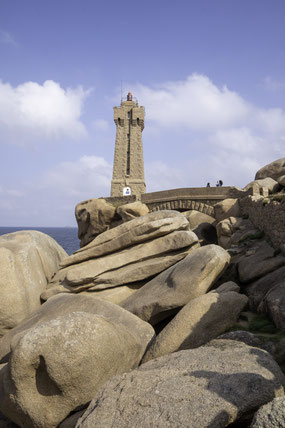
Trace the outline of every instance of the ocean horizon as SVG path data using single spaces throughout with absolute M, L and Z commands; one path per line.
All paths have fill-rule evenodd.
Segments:
M 46 234 L 52 237 L 57 243 L 63 247 L 66 252 L 70 255 L 71 254 L 80 248 L 80 242 L 77 235 L 77 227 L 24 227 L 18 226 L 20 227 L 0 227 L 0 236 L 5 234 L 12 233 L 17 231 L 26 230 L 36 230 Z

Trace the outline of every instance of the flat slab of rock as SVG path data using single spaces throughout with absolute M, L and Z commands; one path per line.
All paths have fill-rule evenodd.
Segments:
M 251 249 L 252 254 L 248 256 L 246 255 L 242 258 L 238 264 L 238 270 L 239 278 L 242 283 L 246 283 L 254 280 L 263 276 L 272 271 L 273 271 L 282 266 L 285 265 L 285 257 L 281 256 L 274 256 L 274 249 L 265 241 L 263 241 L 258 244 L 255 250 Z
M 77 423 L 76 428 L 91 428 L 99 426 L 120 428 L 145 427 L 169 428 L 176 427 L 194 428 L 225 427 L 245 414 L 252 413 L 259 407 L 276 397 L 284 395 L 285 377 L 271 356 L 265 351 L 250 347 L 242 343 L 228 340 L 215 340 L 205 346 L 190 350 L 176 352 L 170 355 L 150 361 L 134 371 L 111 379 L 95 397 L 82 417 Z
M 75 252 L 61 263 L 62 268 L 68 266 L 99 257 L 122 250 L 128 247 L 166 235 L 174 231 L 183 230 L 191 230 L 187 219 L 177 211 L 165 210 L 164 211 L 154 212 L 122 224 L 101 234 L 88 245 Z
M 248 300 L 246 296 L 240 294 L 234 291 L 225 291 L 219 293 L 215 292 L 200 296 L 192 300 L 180 310 L 178 314 L 173 318 L 154 340 L 144 357 L 142 362 L 146 362 L 150 360 L 176 351 L 195 348 L 203 345 L 223 333 L 233 325 L 237 320 L 240 313 L 246 305 Z
M 23 427 L 45 427 L 54 428 L 68 416 L 70 412 L 89 402 L 106 381 L 112 377 L 130 370 L 138 366 L 145 348 L 142 344 L 140 338 L 126 326 L 110 320 L 103 316 L 85 312 L 73 312 L 42 323 L 26 331 L 12 346 L 11 356 L 9 362 L 0 372 L 1 395 L 0 400 L 0 410 L 13 421 Z
M 11 348 L 29 330 L 41 324 L 55 319 L 61 316 L 71 314 L 79 311 L 102 316 L 112 322 L 125 327 L 141 341 L 142 348 L 146 348 L 154 336 L 154 331 L 151 326 L 132 314 L 118 306 L 109 302 L 84 294 L 60 294 L 53 297 L 30 315 L 25 321 L 7 333 L 0 341 L 0 361 L 8 362 Z
M 222 273 L 229 263 L 230 257 L 228 253 L 220 247 L 215 245 L 209 245 L 194 250 L 180 262 L 166 270 L 146 284 L 123 302 L 121 306 L 146 321 L 155 324 L 168 316 L 170 310 L 182 307 L 192 299 L 206 293 L 211 287 L 215 281 Z
M 148 242 L 133 246 L 119 252 L 110 254 L 100 258 L 93 259 L 59 270 L 50 283 L 47 291 L 40 297 L 45 300 L 49 297 L 49 293 L 54 294 L 54 289 L 58 292 L 60 286 L 65 290 L 77 292 L 84 290 L 101 290 L 140 281 L 155 275 L 176 263 L 185 257 L 194 246 L 198 246 L 198 238 L 193 232 L 185 230 L 176 231 Z
M 91 297 L 98 298 L 105 300 L 114 304 L 118 304 L 119 305 L 131 295 L 144 285 L 145 284 L 140 282 L 138 283 L 132 284 L 115 287 L 97 291 L 89 292 L 91 291 L 82 292 L 79 294 L 85 294 Z
M 67 254 L 61 246 L 51 237 L 43 233 L 36 231 L 28 231 L 24 230 L 0 236 L 0 269 L 1 273 L 0 282 L 1 294 L 0 317 L 0 337 L 17 325 L 41 304 L 40 297 L 54 273 L 58 270 L 60 261 L 67 257 Z

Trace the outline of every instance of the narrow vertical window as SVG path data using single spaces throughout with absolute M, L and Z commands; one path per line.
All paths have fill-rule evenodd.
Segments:
M 126 175 L 130 175 L 130 134 L 127 134 L 127 158 L 126 171 Z

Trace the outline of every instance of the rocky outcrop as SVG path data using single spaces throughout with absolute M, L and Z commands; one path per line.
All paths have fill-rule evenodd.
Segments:
M 250 428 L 280 428 L 284 427 L 285 423 L 285 397 L 278 397 L 273 400 L 267 404 L 263 405 L 256 413 L 250 426 Z
M 283 282 L 278 283 L 269 290 L 266 294 L 261 302 L 258 307 L 258 311 L 267 314 L 273 321 L 277 328 L 281 330 L 285 330 L 285 280 L 281 281 Z
M 191 230 L 195 230 L 200 224 L 204 223 L 208 223 L 212 224 L 216 221 L 215 218 L 208 215 L 195 210 L 190 210 L 188 211 L 184 211 L 183 214 L 187 219 L 189 223 Z
M 244 257 L 239 261 L 238 266 L 238 272 L 241 283 L 247 283 L 263 276 L 270 272 L 275 270 L 284 265 L 285 265 L 285 257 L 281 255 L 275 257 L 275 250 L 264 240 L 260 241 L 246 253 Z
M 92 241 L 96 236 L 105 231 L 109 229 L 112 222 L 115 218 L 116 210 L 114 206 L 103 199 L 93 199 L 85 201 L 78 204 L 75 209 L 75 216 L 77 221 L 78 227 L 78 238 L 81 240 L 80 245 L 82 247 Z
M 278 177 L 277 182 L 283 187 L 285 187 L 285 175 L 281 175 L 283 176 Z
M 206 346 L 190 350 L 182 351 L 150 361 L 134 371 L 114 378 L 105 384 L 101 391 L 97 394 L 86 411 L 77 423 L 76 428 L 86 428 L 100 426 L 109 427 L 115 424 L 117 428 L 130 427 L 147 427 L 154 426 L 159 428 L 170 427 L 200 428 L 213 427 L 224 427 L 246 415 L 251 414 L 259 407 L 276 397 L 284 395 L 285 378 L 278 366 L 270 355 L 265 351 L 248 346 L 240 342 L 219 340 L 211 342 Z
M 230 191 L 232 198 L 218 203 L 214 208 L 216 219 L 197 212 L 157 211 L 149 213 L 146 205 L 135 201 L 135 197 L 88 200 L 76 207 L 82 248 L 55 265 L 43 256 L 42 271 L 38 269 L 38 259 L 42 260 L 40 251 L 25 251 L 29 239 L 23 239 L 15 254 L 24 254 L 39 286 L 28 290 L 28 296 L 36 290 L 37 299 L 47 300 L 0 339 L 0 427 L 63 428 L 103 426 L 130 427 L 202 427 L 249 426 L 254 414 L 259 407 L 269 402 L 273 405 L 258 418 L 258 412 L 251 426 L 269 426 L 268 413 L 277 413 L 272 420 L 279 424 L 281 406 L 272 404 L 275 397 L 284 396 L 285 379 L 279 368 L 284 371 L 285 294 L 285 245 L 283 241 L 283 183 L 285 171 L 278 160 L 274 167 L 281 175 L 275 178 L 262 177 L 252 182 L 243 190 Z M 6 279 L 13 273 L 5 244 L 0 247 Z M 29 271 L 22 269 L 21 278 L 31 282 Z M 275 228 L 266 229 L 263 223 L 276 222 Z M 187 209 L 188 205 L 178 201 L 177 210 Z M 5 299 L 2 307 L 9 312 Z M 281 190 L 277 196 L 267 194 Z M 43 271 L 47 280 L 40 280 Z M 220 246 L 207 244 L 219 242 Z M 118 206 L 127 201 L 132 203 Z
M 219 245 L 226 249 L 232 247 L 230 246 L 235 245 L 244 240 L 261 232 L 253 225 L 251 221 L 247 219 L 243 219 L 242 217 L 230 217 L 220 221 L 216 226 L 218 241 Z
M 56 241 L 49 236 L 37 231 L 20 231 L 0 236 L 0 267 L 1 273 L 0 282 L 1 294 L 0 317 L 0 337 L 17 325 L 33 311 L 40 306 L 40 295 L 45 289 L 54 274 L 58 269 L 60 261 L 67 257 L 67 253 L 63 249 Z
M 241 215 L 238 199 L 233 199 L 229 198 L 215 204 L 214 207 L 214 212 L 217 222 L 219 222 L 224 219 L 230 217 L 240 217 Z
M 138 201 L 137 201 L 135 202 L 134 202 L 122 205 L 117 208 L 117 213 L 121 218 L 123 222 L 125 222 L 134 219 L 134 218 L 143 216 L 149 213 L 149 209 L 148 209 L 147 205 L 144 204 Z
M 264 187 L 268 189 L 269 193 L 273 193 L 279 190 L 280 187 L 277 181 L 269 177 L 266 177 L 266 178 L 255 180 L 251 182 L 246 186 L 245 186 L 243 190 L 247 191 L 248 190 L 251 188 L 256 187 L 261 190 Z
M 165 210 L 165 211 L 154 212 L 142 217 L 137 218 L 133 220 L 118 226 L 101 234 L 97 237 L 88 245 L 75 252 L 61 263 L 61 267 L 65 267 L 95 258 L 101 257 L 108 254 L 123 250 L 136 244 L 140 244 L 168 234 L 175 231 L 184 230 L 190 230 L 189 224 L 185 217 L 176 211 Z
M 23 427 L 56 427 L 73 410 L 88 403 L 105 382 L 113 376 L 137 367 L 146 348 L 154 333 L 152 327 L 116 305 L 86 296 L 61 295 L 54 297 L 42 307 L 42 314 L 39 310 L 10 336 L 11 355 L 8 363 L 0 370 L 0 410 L 13 421 Z
M 239 293 L 240 291 L 240 287 L 233 281 L 229 281 L 220 285 L 215 289 L 211 290 L 210 293 L 220 293 L 224 292 L 233 291 Z
M 181 308 L 191 300 L 207 292 L 211 287 L 227 266 L 230 260 L 229 254 L 221 248 L 215 245 L 209 245 L 194 250 L 181 261 L 163 272 L 150 281 L 124 301 L 121 305 L 126 309 L 146 321 L 155 324 L 168 316 L 170 312 L 177 308 Z
M 238 331 L 231 331 L 223 334 L 217 337 L 216 340 L 230 340 L 239 341 L 244 343 L 249 346 L 260 348 L 266 350 L 263 343 L 257 336 L 250 332 L 241 330 L 236 330 Z
M 192 300 L 180 310 L 178 314 L 175 316 L 155 339 L 143 358 L 143 363 L 150 360 L 176 351 L 195 348 L 203 345 L 221 334 L 231 327 L 237 320 L 240 313 L 247 303 L 247 297 L 234 291 L 221 291 L 215 292 L 200 296 Z
M 269 177 L 275 180 L 276 180 L 283 175 L 285 175 L 285 158 L 281 158 L 263 167 L 259 170 L 257 172 L 255 176 L 255 180 L 263 179 Z
M 193 232 L 189 231 L 189 224 L 182 214 L 165 211 L 163 215 L 159 213 L 153 213 L 128 222 L 114 229 L 101 234 L 94 242 L 94 246 L 90 244 L 85 251 L 76 253 L 65 261 L 63 267 L 59 270 L 50 283 L 47 291 L 40 296 L 46 299 L 60 291 L 79 292 L 83 290 L 94 291 L 115 287 L 144 280 L 159 273 L 184 258 L 198 243 L 198 238 Z M 105 254 L 113 248 L 114 252 L 110 254 Z M 115 251 L 120 245 L 121 251 Z
M 184 211 L 183 214 L 187 219 L 189 223 L 191 229 L 197 236 L 201 245 L 212 244 L 217 244 L 217 236 L 216 229 L 214 223 L 216 222 L 215 218 L 208 215 L 195 210 Z
M 285 268 L 284 266 L 278 269 L 277 269 L 272 272 L 267 274 L 259 279 L 247 285 L 244 290 L 245 294 L 249 297 L 249 305 L 252 311 L 257 311 L 258 307 L 269 291 L 279 284 L 284 283 L 285 273 Z
M 83 312 L 101 316 L 113 323 L 121 324 L 126 328 L 140 340 L 144 348 L 152 338 L 154 334 L 153 328 L 148 324 L 143 322 L 137 317 L 118 306 L 100 299 L 95 299 L 87 294 L 59 294 L 61 295 L 55 296 L 35 311 L 19 325 L 7 333 L 0 341 L 0 362 L 8 362 L 10 355 L 11 347 L 15 345 L 17 341 L 31 329 L 42 324 L 53 320 L 61 316 L 69 315 L 75 312 Z
M 120 304 L 140 288 L 142 287 L 147 280 L 146 281 L 142 281 L 124 286 L 124 285 L 116 287 L 91 292 L 85 291 L 84 291 L 79 294 L 85 294 L 93 298 L 99 298 L 115 304 Z
M 21 426 L 42 426 L 55 427 L 74 409 L 88 402 L 110 377 L 127 371 L 137 366 L 141 358 L 143 350 L 138 339 L 125 328 L 114 323 L 101 316 L 82 312 L 76 312 L 62 316 L 31 329 L 13 346 L 11 358 L 9 364 L 1 370 L 0 375 L 4 396 L 4 400 L 0 402 L 0 409 L 10 418 Z
M 84 247 L 99 235 L 107 230 L 117 226 L 121 223 L 134 219 L 134 218 L 146 215 L 149 211 L 148 207 L 144 204 L 138 201 L 122 205 L 117 208 L 109 202 L 102 198 L 97 199 L 92 199 L 81 202 L 76 205 L 75 214 L 78 225 L 78 237 L 81 241 L 79 246 Z

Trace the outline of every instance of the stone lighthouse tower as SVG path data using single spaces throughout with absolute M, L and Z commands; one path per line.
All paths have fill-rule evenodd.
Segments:
M 122 100 L 120 107 L 114 107 L 114 120 L 116 124 L 116 138 L 112 180 L 111 185 L 111 197 L 135 195 L 139 201 L 141 194 L 146 192 L 146 188 L 144 174 L 143 147 L 142 142 L 142 132 L 144 128 L 144 107 L 138 105 L 138 102 L 134 101 L 131 93 L 128 93 L 126 100 Z

